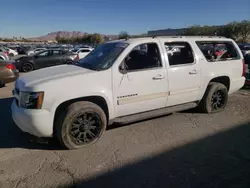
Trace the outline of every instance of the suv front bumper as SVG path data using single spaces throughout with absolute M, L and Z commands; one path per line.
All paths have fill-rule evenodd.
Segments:
M 53 116 L 51 116 L 51 112 L 50 112 L 46 110 L 36 110 L 19 108 L 16 104 L 16 103 L 15 99 L 12 103 L 11 107 L 12 113 L 12 117 L 16 125 L 23 131 L 38 137 L 52 137 L 53 135 Z

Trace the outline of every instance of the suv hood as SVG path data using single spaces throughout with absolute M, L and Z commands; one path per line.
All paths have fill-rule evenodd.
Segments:
M 96 72 L 95 71 L 87 69 L 73 65 L 63 65 L 59 66 L 56 66 L 42 69 L 28 73 L 21 75 L 17 80 L 14 86 L 20 90 L 24 91 L 28 88 L 32 88 L 38 86 L 38 85 L 46 82 L 50 82 L 61 79 L 65 79 L 67 77 L 71 77 L 80 75 L 92 72 Z

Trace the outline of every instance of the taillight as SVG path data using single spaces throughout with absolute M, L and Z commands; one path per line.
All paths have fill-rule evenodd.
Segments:
M 242 72 L 242 76 L 245 76 L 246 68 L 245 61 L 246 60 L 242 59 L 242 64 L 243 68 Z
M 7 64 L 6 67 L 7 68 L 11 70 L 15 70 L 16 69 L 15 65 L 11 64 Z
M 3 53 L 6 55 L 8 55 L 10 53 L 6 51 L 6 52 Z

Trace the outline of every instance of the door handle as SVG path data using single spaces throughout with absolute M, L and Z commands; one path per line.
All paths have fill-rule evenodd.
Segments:
M 197 70 L 193 70 L 189 72 L 190 75 L 197 74 Z
M 165 76 L 164 75 L 160 75 L 160 74 L 152 78 L 154 80 L 159 80 L 165 78 Z

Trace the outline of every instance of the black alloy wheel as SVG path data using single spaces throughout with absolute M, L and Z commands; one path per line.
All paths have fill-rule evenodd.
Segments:
M 224 84 L 215 82 L 210 82 L 202 99 L 199 104 L 199 105 L 197 109 L 201 112 L 208 113 L 215 113 L 224 110 L 227 105 L 228 99 L 228 89 Z
M 69 105 L 58 117 L 55 124 L 54 136 L 58 139 L 62 146 L 68 149 L 76 149 L 89 146 L 89 145 L 93 144 L 99 140 L 106 129 L 107 123 L 107 117 L 105 113 L 101 107 L 94 103 L 87 101 L 79 101 Z
M 30 63 L 24 63 L 22 66 L 22 71 L 24 72 L 28 72 L 33 71 L 34 68 L 32 64 Z
M 216 111 L 224 108 L 226 104 L 225 96 L 223 91 L 219 90 L 218 90 L 214 92 L 211 99 L 211 106 L 213 111 Z
M 97 113 L 93 112 L 85 112 L 85 113 L 79 116 L 74 119 L 70 129 L 70 133 L 69 133 L 72 140 L 75 144 L 80 145 L 88 144 L 96 141 L 96 139 L 98 139 L 101 133 L 102 127 L 101 123 L 102 125 L 101 119 Z

